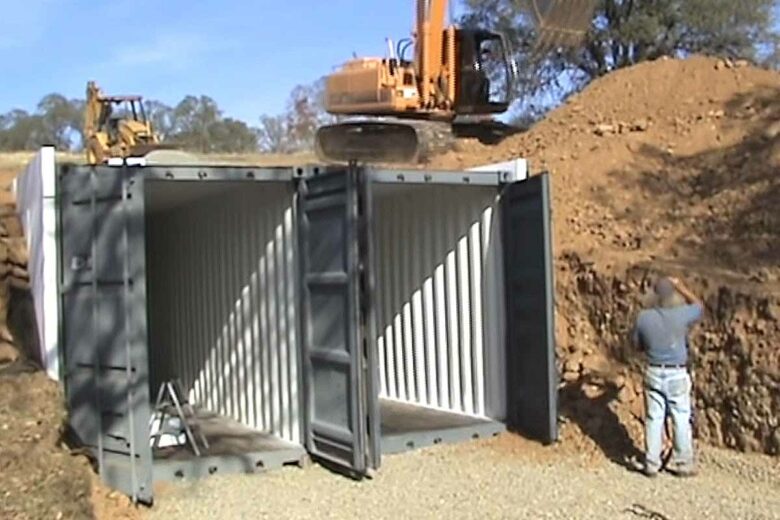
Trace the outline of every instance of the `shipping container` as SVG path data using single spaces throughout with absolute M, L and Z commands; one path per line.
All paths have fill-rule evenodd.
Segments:
M 544 175 L 519 182 L 509 171 L 401 171 L 348 166 L 277 168 L 170 166 L 87 167 L 62 164 L 58 172 L 60 318 L 70 427 L 78 440 L 94 452 L 104 481 L 140 501 L 151 502 L 153 481 L 235 471 L 253 471 L 304 462 L 309 455 L 359 478 L 380 469 L 382 455 L 434 444 L 495 435 L 510 426 L 548 443 L 557 438 L 548 178 Z M 163 383 L 179 381 L 183 399 L 195 407 L 193 426 L 207 438 L 197 455 L 190 446 L 153 446 L 150 436 L 160 424 L 154 401 Z

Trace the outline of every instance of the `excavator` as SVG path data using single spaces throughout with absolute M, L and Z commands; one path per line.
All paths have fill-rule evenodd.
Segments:
M 84 122 L 84 138 L 87 163 L 92 165 L 104 163 L 113 158 L 125 158 L 131 156 L 143 156 L 154 150 L 169 148 L 162 144 L 159 136 L 155 133 L 151 123 L 146 117 L 142 97 L 135 95 L 111 96 L 105 95 L 93 80 L 87 83 Z
M 509 42 L 504 34 L 476 28 L 460 28 L 453 24 L 445 25 L 448 11 L 448 0 L 416 0 L 416 23 L 412 37 L 399 40 L 396 46 L 389 39 L 386 57 L 358 57 L 347 62 L 338 70 L 326 78 L 325 107 L 327 112 L 338 117 L 355 118 L 320 127 L 315 135 L 315 150 L 320 159 L 341 162 L 414 162 L 438 151 L 450 148 L 458 135 L 477 136 L 482 128 L 487 136 L 493 129 L 507 126 L 493 119 L 495 115 L 505 112 L 510 107 L 517 72 Z M 538 36 L 537 47 L 575 45 L 581 41 L 591 23 L 596 0 L 528 0 L 528 14 L 533 18 Z M 414 55 L 407 56 L 411 48 Z

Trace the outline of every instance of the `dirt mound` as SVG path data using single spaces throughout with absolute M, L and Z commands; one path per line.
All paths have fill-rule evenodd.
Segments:
M 529 158 L 534 172 L 549 171 L 552 175 L 557 281 L 557 333 L 563 378 L 563 413 L 610 455 L 624 453 L 641 438 L 642 399 L 635 354 L 628 345 L 628 334 L 640 295 L 656 272 L 667 272 L 688 280 L 706 299 L 707 317 L 693 335 L 698 437 L 710 443 L 780 454 L 780 357 L 775 346 L 780 343 L 780 180 L 780 74 L 737 62 L 696 57 L 685 60 L 663 59 L 618 71 L 594 82 L 524 134 L 514 135 L 495 147 L 462 141 L 456 150 L 433 159 L 431 165 L 438 168 L 460 168 L 518 157 Z
M 0 496 L 0 517 L 7 518 L 92 518 L 93 507 L 90 502 L 91 472 L 85 460 L 72 456 L 62 443 L 60 438 L 66 414 L 60 386 L 38 370 L 30 341 L 21 334 L 12 333 L 22 305 L 16 305 L 28 294 L 27 250 L 22 228 L 13 202 L 6 200 L 0 207 Z M 12 176 L 1 171 L 0 176 L 4 182 L 0 190 L 10 196 L 10 183 Z
M 99 481 L 86 457 L 72 453 L 61 439 L 66 416 L 61 386 L 40 371 L 36 358 L 35 342 L 31 336 L 29 278 L 27 270 L 27 245 L 9 186 L 16 173 L 9 168 L 0 171 L 0 518 L 23 519 L 50 518 L 54 519 L 111 518 L 134 519 L 141 516 L 125 496 L 109 490 Z
M 4 496 L 0 502 L 0 515 L 4 518 L 89 518 L 92 512 L 90 501 L 90 472 L 86 464 L 73 456 L 60 444 L 60 434 L 65 415 L 61 392 L 57 384 L 39 372 L 12 376 L 0 376 L 0 476 L 0 492 Z

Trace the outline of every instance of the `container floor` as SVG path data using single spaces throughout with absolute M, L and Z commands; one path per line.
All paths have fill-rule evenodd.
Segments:
M 391 454 L 443 443 L 452 443 L 496 435 L 506 430 L 504 424 L 493 420 L 427 408 L 410 404 L 380 398 L 381 432 L 381 449 L 383 454 Z
M 185 478 L 197 478 L 218 473 L 252 473 L 291 464 L 304 464 L 307 459 L 306 451 L 302 446 L 281 439 L 271 434 L 249 428 L 229 418 L 201 408 L 196 408 L 196 421 L 209 443 L 209 448 L 203 451 L 199 442 L 201 453 L 200 457 L 196 456 L 189 445 L 154 449 L 154 480 L 159 481 L 173 480 Z

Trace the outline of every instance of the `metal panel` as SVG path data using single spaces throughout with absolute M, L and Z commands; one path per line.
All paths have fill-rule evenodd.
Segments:
M 439 170 L 432 172 L 421 170 L 403 170 L 399 169 L 387 170 L 372 168 L 368 168 L 365 173 L 374 182 L 400 184 L 435 184 L 474 186 L 498 186 L 513 179 L 513 172 L 507 171 L 480 171 L 476 170 L 470 171 L 449 171 Z
M 287 182 L 298 176 L 308 173 L 309 167 L 299 167 L 295 168 L 285 167 L 261 167 L 257 168 L 248 166 L 218 166 L 199 165 L 195 166 L 158 166 L 143 168 L 144 176 L 146 180 L 179 180 L 202 181 L 237 181 L 241 182 L 262 181 L 268 181 Z
M 192 480 L 207 477 L 216 474 L 222 475 L 239 473 L 243 474 L 264 472 L 281 468 L 292 463 L 297 464 L 302 467 L 309 462 L 305 451 L 301 446 L 292 444 L 286 449 L 267 450 L 258 452 L 249 452 L 233 455 L 205 456 L 198 458 L 188 458 L 184 460 L 156 460 L 154 470 L 155 482 L 170 481 Z
M 554 442 L 557 438 L 557 375 L 555 362 L 553 281 L 549 177 L 545 174 L 506 187 L 502 199 L 505 227 L 507 294 L 507 361 L 508 403 L 510 423 L 528 435 L 544 442 Z
M 374 268 L 377 277 L 376 298 L 377 345 L 381 397 L 459 413 L 502 420 L 504 416 L 503 376 L 496 376 L 503 364 L 503 272 L 501 268 L 501 243 L 496 220 L 497 188 L 488 186 L 405 186 L 375 183 L 372 188 L 375 204 L 373 230 L 376 252 Z
M 62 336 L 65 365 L 65 381 L 71 429 L 83 443 L 94 451 L 103 480 L 139 501 L 150 502 L 152 497 L 152 457 L 148 442 L 149 405 L 146 342 L 144 233 L 142 183 L 127 169 L 72 167 L 60 168 L 61 276 Z
M 359 214 L 357 171 L 351 168 L 347 170 L 334 171 L 302 180 L 299 186 L 299 208 L 301 245 L 303 358 L 306 387 L 306 419 L 307 447 L 312 455 L 333 463 L 356 475 L 364 474 L 369 468 L 366 425 L 372 418 L 367 416 L 375 409 L 368 401 L 377 397 L 367 395 L 366 385 L 372 371 L 365 372 L 363 334 L 361 324 L 358 220 Z
M 147 182 L 148 212 L 148 235 L 147 258 L 150 281 L 150 344 L 152 388 L 156 389 L 165 379 L 180 378 L 191 401 L 248 426 L 300 444 L 298 368 L 297 266 L 293 203 L 294 189 L 291 182 L 259 182 L 240 175 L 229 182 L 217 181 L 159 180 Z
M 377 293 L 376 254 L 376 245 L 372 235 L 374 231 L 373 220 L 376 216 L 370 178 L 363 169 L 358 177 L 359 187 L 359 201 L 357 210 L 359 222 L 358 233 L 359 255 L 361 267 L 359 280 L 360 290 L 360 313 L 365 370 L 368 376 L 365 387 L 367 414 L 367 447 L 368 467 L 378 470 L 381 464 L 382 443 L 380 401 L 379 354 L 376 343 L 378 324 L 376 318 Z

